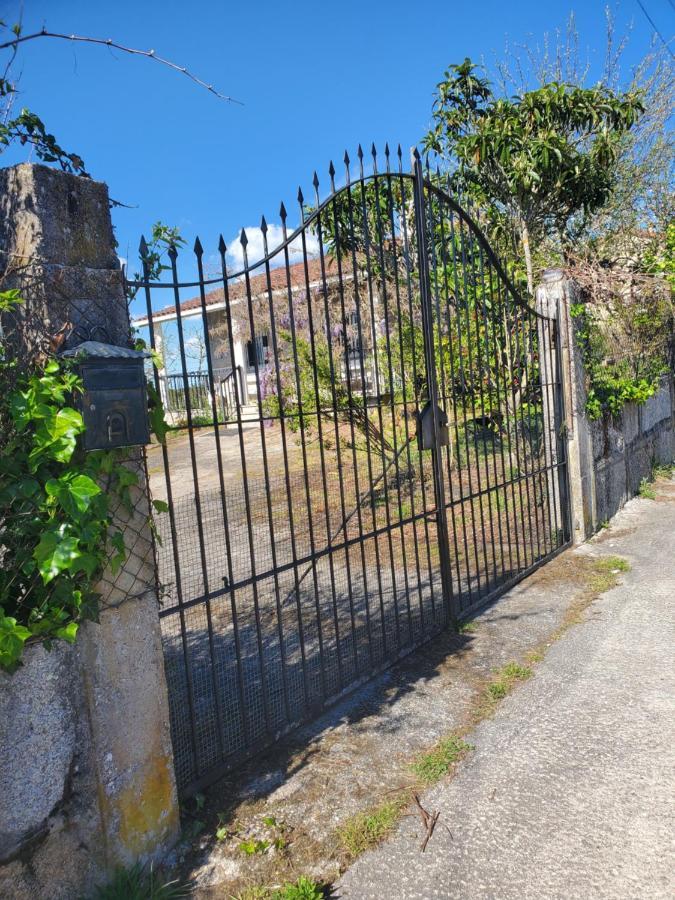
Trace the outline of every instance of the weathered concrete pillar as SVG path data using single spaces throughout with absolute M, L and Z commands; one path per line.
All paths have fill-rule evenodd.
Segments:
M 557 320 L 560 330 L 560 350 L 559 369 L 561 376 L 565 410 L 565 422 L 556 423 L 556 429 L 562 426 L 565 434 L 569 476 L 572 539 L 576 543 L 582 542 L 593 534 L 595 519 L 594 501 L 595 495 L 592 435 L 585 412 L 586 397 L 585 376 L 582 358 L 574 339 L 574 321 L 570 314 L 570 305 L 578 301 L 575 284 L 564 276 L 563 271 L 552 269 L 545 271 L 543 281 L 536 290 L 537 309 L 544 315 Z M 549 445 L 556 446 L 556 434 L 549 434 Z M 552 396 L 545 391 L 544 401 L 553 402 Z M 550 340 L 550 336 L 546 334 L 540 340 Z M 545 373 L 547 382 L 550 373 Z M 548 421 L 555 421 L 551 415 Z
M 115 577 L 108 572 L 98 587 L 102 609 L 99 624 L 84 624 L 74 648 L 58 646 L 51 655 L 39 647 L 27 650 L 25 666 L 17 676 L 0 678 L 0 712 L 9 716 L 0 729 L 0 897 L 77 897 L 117 865 L 161 855 L 176 840 L 179 823 L 170 736 L 144 456 L 143 450 L 129 450 L 127 464 L 138 474 L 138 487 L 133 489 L 133 511 L 116 510 L 116 520 L 123 531 L 129 558 Z M 25 301 L 15 319 L 3 321 L 6 337 L 21 353 L 34 358 L 49 348 L 62 350 L 88 339 L 129 346 L 129 321 L 110 218 L 107 186 L 38 165 L 25 164 L 0 171 L 0 272 L 4 272 L 3 289 L 18 287 Z M 11 806 L 21 803 L 21 815 Z

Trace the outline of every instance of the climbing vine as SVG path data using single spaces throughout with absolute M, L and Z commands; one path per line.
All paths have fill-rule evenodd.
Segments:
M 19 371 L 17 361 L 0 354 L 0 423 L 2 430 L 0 461 L 0 669 L 11 672 L 20 664 L 25 644 L 42 640 L 48 647 L 55 638 L 74 642 L 81 621 L 98 621 L 100 597 L 95 588 L 107 567 L 115 575 L 127 556 L 123 533 L 114 523 L 114 512 L 119 503 L 131 509 L 131 488 L 138 483 L 138 475 L 123 463 L 125 450 L 84 452 L 78 439 L 84 430 L 83 418 L 76 408 L 76 398 L 84 387 L 73 362 L 54 358 L 29 371 Z M 5 311 L 21 302 L 17 291 L 0 292 L 0 311 Z M 157 437 L 163 438 L 161 405 L 155 396 L 151 419 Z M 152 501 L 159 512 L 167 507 L 160 501 Z

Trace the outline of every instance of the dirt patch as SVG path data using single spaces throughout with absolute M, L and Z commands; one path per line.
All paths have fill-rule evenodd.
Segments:
M 655 486 L 657 494 L 656 498 L 656 502 L 675 502 L 675 482 L 664 477 L 660 477 L 655 481 Z
M 636 527 L 624 527 L 610 530 L 604 529 L 593 538 L 594 542 L 600 544 L 607 542 L 609 539 L 613 540 L 617 538 L 624 537 L 634 533 L 636 531 Z

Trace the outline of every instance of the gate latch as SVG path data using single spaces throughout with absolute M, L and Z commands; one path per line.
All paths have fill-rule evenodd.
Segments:
M 431 401 L 427 401 L 424 407 L 417 415 L 417 435 L 421 450 L 433 449 L 434 447 L 447 446 L 449 441 L 448 416 L 442 408 L 438 407 L 437 417 L 438 419 L 438 433 L 436 434 L 434 428 L 434 424 L 433 409 Z

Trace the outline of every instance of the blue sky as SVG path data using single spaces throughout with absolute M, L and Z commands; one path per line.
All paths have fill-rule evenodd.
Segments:
M 19 58 L 21 102 L 37 111 L 65 148 L 82 154 L 92 176 L 108 182 L 112 196 L 134 208 L 113 210 L 120 254 L 133 260 L 140 236 L 158 219 L 181 228 L 190 245 L 198 233 L 208 255 L 215 251 L 219 233 L 229 242 L 242 226 L 258 226 L 262 212 L 275 224 L 282 198 L 291 211 L 299 184 L 310 195 L 313 170 L 324 176 L 330 159 L 340 161 L 346 147 L 352 154 L 359 142 L 412 146 L 428 127 L 433 90 L 447 65 L 468 56 L 488 61 L 503 54 L 506 41 L 533 43 L 576 13 L 583 51 L 587 49 L 595 71 L 600 72 L 604 50 L 604 2 L 593 0 L 506 3 L 502 0 L 463 2 L 328 2 L 297 0 L 252 3 L 119 0 L 109 4 L 78 0 L 24 0 L 24 30 L 29 31 L 46 24 L 50 29 L 112 38 L 130 46 L 149 48 L 184 65 L 245 105 L 224 104 L 183 77 L 152 62 L 105 49 L 46 40 L 25 44 Z M 625 60 L 628 69 L 648 50 L 652 29 L 634 0 L 613 6 L 619 32 L 633 26 Z M 675 14 L 670 0 L 642 0 L 662 33 L 669 37 L 675 29 Z M 0 0 L 0 18 L 13 21 L 19 3 Z M 5 154 L 4 164 L 27 158 L 24 148 L 17 155 Z

